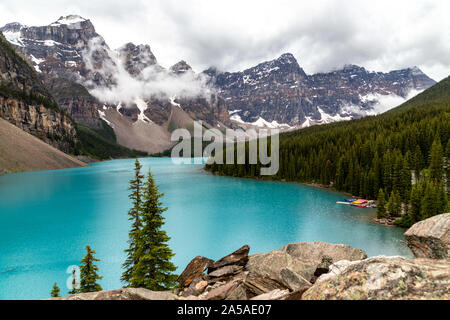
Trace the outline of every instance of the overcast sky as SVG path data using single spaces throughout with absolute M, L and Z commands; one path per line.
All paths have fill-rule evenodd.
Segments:
M 342 0 L 286 1 L 246 0 L 78 0 L 0 0 L 0 24 L 16 21 L 28 25 L 47 25 L 58 19 L 61 15 L 78 14 L 91 20 L 99 34 L 103 36 L 112 49 L 128 42 L 149 44 L 160 63 L 167 67 L 182 59 L 186 60 L 197 72 L 213 65 L 223 70 L 232 71 L 240 70 L 277 57 L 286 52 L 292 52 L 307 73 L 332 70 L 347 64 L 357 64 L 375 71 L 387 71 L 416 65 L 437 81 L 450 75 L 450 1 L 446 0 Z

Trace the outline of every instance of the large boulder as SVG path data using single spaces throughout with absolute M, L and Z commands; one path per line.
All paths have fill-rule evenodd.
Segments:
M 177 280 L 182 287 L 188 287 L 194 279 L 199 278 L 203 273 L 214 261 L 205 257 L 201 256 L 197 256 L 189 263 L 185 269 L 178 278 Z
M 272 251 L 268 253 L 257 254 L 250 256 L 249 260 L 245 268 L 252 274 L 257 274 L 271 278 L 283 283 L 281 275 L 283 269 L 289 269 L 305 279 L 311 279 L 316 269 L 318 263 L 314 261 L 298 259 L 287 253 L 282 251 Z
M 419 222 L 415 224 L 404 234 L 408 244 L 408 246 L 416 257 L 420 258 L 443 259 L 450 259 L 450 213 L 445 214 L 441 214 Z
M 345 262 L 347 266 L 332 276 L 322 275 L 315 284 L 302 295 L 302 299 L 311 300 L 328 300 L 332 299 L 357 300 L 363 299 L 384 300 L 435 299 L 450 300 L 450 261 L 446 260 L 416 259 L 410 259 L 399 257 L 381 257 L 371 258 L 356 262 Z
M 72 295 L 66 296 L 68 297 L 53 298 L 50 300 L 176 300 L 179 298 L 171 292 L 167 291 L 153 291 L 142 288 L 121 288 L 123 289 L 107 290 L 97 292 L 87 293 L 83 293 Z
M 321 263 L 323 257 L 328 256 L 335 262 L 342 260 L 347 260 L 352 261 L 361 260 L 367 258 L 367 254 L 362 250 L 343 244 L 332 244 L 318 241 L 313 243 L 303 242 L 293 243 L 283 246 L 280 250 L 298 259 L 314 261 L 317 264 Z

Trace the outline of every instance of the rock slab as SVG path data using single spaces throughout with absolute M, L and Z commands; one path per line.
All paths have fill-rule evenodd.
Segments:
M 405 236 L 409 247 L 417 258 L 444 259 L 450 259 L 450 212 L 432 217 L 414 224 L 411 228 L 406 231 Z
M 186 287 L 190 285 L 193 280 L 201 276 L 206 269 L 213 263 L 213 260 L 207 258 L 202 256 L 197 256 L 189 263 L 185 269 L 178 278 L 177 280 L 182 287 Z

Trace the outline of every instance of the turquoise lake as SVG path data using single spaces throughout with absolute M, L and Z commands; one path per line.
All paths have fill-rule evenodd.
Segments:
M 299 184 L 276 182 L 267 182 L 216 176 L 204 172 L 201 165 L 174 165 L 169 158 L 141 158 L 145 173 L 150 167 L 164 196 L 163 203 L 167 206 L 165 230 L 171 238 L 170 246 L 176 254 L 173 260 L 181 272 L 189 261 L 197 255 L 217 259 L 247 244 L 251 247 L 250 254 L 278 249 L 285 244 L 300 241 L 322 241 L 347 244 L 365 250 L 369 256 L 380 255 L 397 255 L 413 257 L 403 238 L 403 230 L 379 225 L 371 221 L 376 211 L 335 204 L 346 196 L 338 193 Z M 124 260 L 124 250 L 127 246 L 129 224 L 127 214 L 130 204 L 128 197 L 128 182 L 133 175 L 134 159 L 125 159 L 95 163 L 86 168 L 8 174 L 0 177 L 0 299 L 40 299 L 48 297 L 54 282 L 58 282 L 62 295 L 68 293 L 66 283 L 70 283 L 70 266 L 77 265 L 85 254 L 85 247 L 88 243 L 97 253 L 100 274 L 104 277 L 100 282 L 104 289 L 120 288 L 121 265 Z

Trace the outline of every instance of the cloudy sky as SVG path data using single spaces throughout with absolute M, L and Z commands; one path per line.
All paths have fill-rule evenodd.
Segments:
M 332 70 L 347 64 L 357 64 L 375 71 L 387 71 L 416 65 L 437 81 L 450 75 L 450 0 L 379 0 L 375 1 L 361 0 L 268 1 L 264 0 L 120 0 L 1 0 L 0 5 L 0 24 L 16 21 L 28 25 L 44 25 L 52 23 L 62 15 L 78 14 L 92 21 L 98 33 L 102 35 L 113 49 L 127 42 L 149 44 L 162 66 L 169 66 L 182 59 L 186 60 L 197 72 L 213 65 L 223 70 L 234 71 L 252 66 L 262 61 L 275 58 L 285 52 L 292 52 L 307 73 Z

